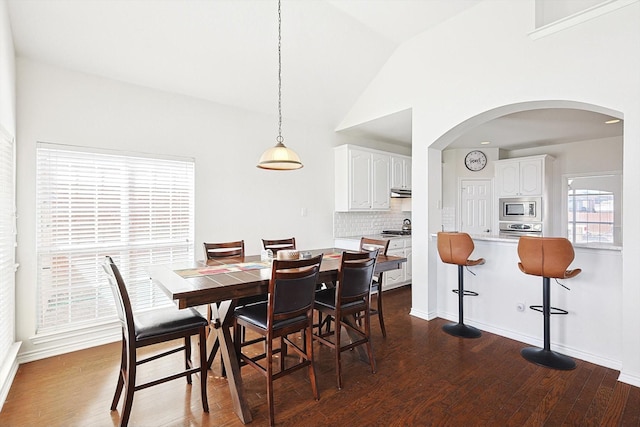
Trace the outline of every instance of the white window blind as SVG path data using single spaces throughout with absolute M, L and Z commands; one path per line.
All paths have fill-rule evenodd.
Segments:
M 15 244 L 16 240 L 15 211 L 15 160 L 13 139 L 0 127 L 0 367 L 7 356 L 14 342 L 15 320 Z
M 134 310 L 143 310 L 171 303 L 163 293 L 152 284 L 145 269 L 152 264 L 178 263 L 193 260 L 194 210 L 194 159 L 158 158 L 143 155 L 92 150 L 51 144 L 39 143 L 37 149 L 37 233 L 39 309 L 38 334 L 83 327 L 115 318 L 115 305 L 101 265 L 105 255 L 111 255 L 120 268 L 128 287 Z

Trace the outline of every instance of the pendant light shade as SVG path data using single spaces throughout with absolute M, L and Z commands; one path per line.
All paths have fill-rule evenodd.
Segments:
M 279 170 L 291 170 L 298 169 L 303 167 L 298 155 L 292 149 L 288 148 L 281 142 L 276 145 L 266 150 L 262 155 L 257 166 L 262 169 Z
M 278 115 L 279 117 L 277 143 L 274 147 L 267 149 L 262 155 L 257 166 L 259 168 L 273 170 L 293 170 L 302 168 L 303 166 L 297 153 L 283 144 L 284 139 L 282 136 L 282 102 L 281 89 L 282 81 L 281 76 L 282 72 L 281 49 L 281 2 L 278 0 Z

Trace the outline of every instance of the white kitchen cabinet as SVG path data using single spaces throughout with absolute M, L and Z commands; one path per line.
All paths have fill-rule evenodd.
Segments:
M 390 240 L 389 248 L 387 254 L 391 256 L 399 256 L 407 258 L 407 262 L 402 264 L 402 268 L 385 272 L 383 275 L 383 282 L 382 289 L 384 291 L 405 285 L 411 283 L 412 272 L 411 267 L 411 238 L 395 238 Z
M 548 164 L 552 158 L 546 155 L 513 159 L 499 160 L 495 162 L 496 193 L 498 197 L 543 196 L 548 187 L 551 169 Z
M 390 192 L 391 174 L 390 157 L 388 153 L 347 145 L 335 147 L 335 211 L 355 211 L 388 210 L 390 206 Z
M 411 157 L 401 156 L 392 155 L 391 160 L 391 188 L 411 189 Z

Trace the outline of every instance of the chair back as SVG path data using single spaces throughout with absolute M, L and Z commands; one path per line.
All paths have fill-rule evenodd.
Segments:
M 267 326 L 270 327 L 276 321 L 292 318 L 306 313 L 311 314 L 313 309 L 314 296 L 322 259 L 322 254 L 309 259 L 293 260 L 274 260 L 272 266 L 272 273 L 269 285 Z
M 226 242 L 218 243 L 210 243 L 204 242 L 203 245 L 205 253 L 205 259 L 209 260 L 210 259 L 226 257 L 243 257 L 245 253 L 244 252 L 244 239 L 239 241 Z
M 362 237 L 360 241 L 360 251 L 369 251 L 377 249 L 379 254 L 387 255 L 388 248 L 391 240 L 385 239 L 374 239 Z
M 378 250 L 374 249 L 373 251 L 359 252 L 343 252 L 338 277 L 338 282 L 336 292 L 336 308 L 346 303 L 362 299 L 368 300 L 370 295 L 373 276 Z
M 457 265 L 467 265 L 469 257 L 474 249 L 474 244 L 469 234 L 458 232 L 438 232 L 437 237 L 437 242 L 438 252 L 442 262 Z
M 295 250 L 296 246 L 295 237 L 285 239 L 280 239 L 272 240 L 262 239 L 264 249 L 270 249 L 274 255 L 280 250 Z
M 574 259 L 574 252 L 572 244 L 568 239 L 560 237 L 535 237 L 523 236 L 519 238 L 518 249 L 518 254 L 520 259 L 519 268 L 526 274 L 552 278 L 567 278 L 567 269 Z
M 106 256 L 105 261 L 102 266 L 107 274 L 111 290 L 113 294 L 116 305 L 116 311 L 124 332 L 125 330 L 128 335 L 134 334 L 134 325 L 133 312 L 127 289 L 124 281 L 118 268 L 110 256 Z

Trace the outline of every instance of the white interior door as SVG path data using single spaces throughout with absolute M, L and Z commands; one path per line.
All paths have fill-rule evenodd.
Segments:
M 468 180 L 460 180 L 460 217 L 459 231 L 471 234 L 492 234 L 493 208 L 492 182 L 490 179 Z

